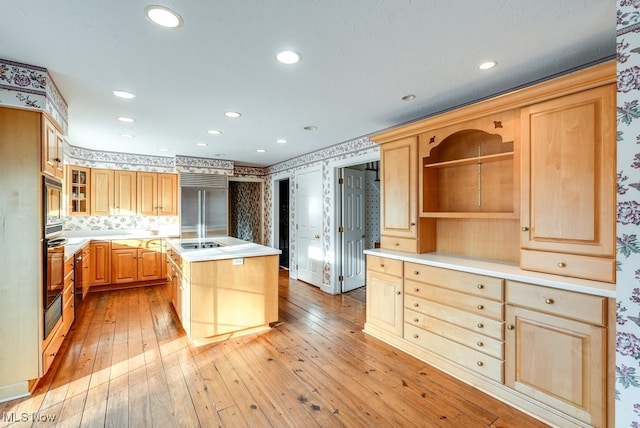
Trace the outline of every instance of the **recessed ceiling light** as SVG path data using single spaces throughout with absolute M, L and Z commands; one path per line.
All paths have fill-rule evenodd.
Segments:
M 166 28 L 174 28 L 181 27 L 183 23 L 182 17 L 174 11 L 168 8 L 161 6 L 153 5 L 145 6 L 144 10 L 145 14 L 149 20 L 156 24 Z
M 277 61 L 283 64 L 290 65 L 295 64 L 299 62 L 301 58 L 300 54 L 294 51 L 290 50 L 286 50 L 279 52 L 276 56 Z
M 113 90 L 112 92 L 115 96 L 126 99 L 132 99 L 136 97 L 136 95 L 131 92 L 123 90 Z
M 410 101 L 416 99 L 416 96 L 412 94 L 410 94 L 403 96 L 401 99 L 405 101 Z
M 241 116 L 241 113 L 233 111 L 228 111 L 224 113 L 225 116 L 231 118 L 237 118 Z
M 207 131 L 207 132 L 212 135 L 221 135 L 222 133 L 221 131 L 214 129 L 210 130 Z
M 308 125 L 303 128 L 303 129 L 308 131 L 312 131 L 317 130 L 317 127 L 313 125 Z
M 134 138 L 134 135 L 132 134 L 125 133 L 121 133 L 120 136 L 124 138 Z
M 169 150 L 168 148 L 160 148 L 159 151 L 166 152 L 170 151 Z
M 267 151 L 264 149 L 256 149 L 256 152 L 260 153 L 264 153 Z
M 135 122 L 135 119 L 130 117 L 121 116 L 116 118 L 122 122 L 128 123 L 132 123 Z
M 284 144 L 288 142 L 287 141 L 286 139 L 277 139 L 276 142 L 280 144 Z
M 205 147 L 209 145 L 206 143 L 196 143 L 196 146 Z
M 478 69 L 483 70 L 487 70 L 492 68 L 496 66 L 498 62 L 494 61 L 487 61 L 489 62 L 485 62 L 478 65 Z

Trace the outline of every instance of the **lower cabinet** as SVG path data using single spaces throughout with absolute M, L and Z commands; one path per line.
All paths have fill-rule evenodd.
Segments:
M 120 284 L 164 279 L 164 255 L 162 251 L 162 243 L 160 239 L 132 239 L 128 240 L 113 240 L 111 243 L 111 284 Z
M 515 282 L 509 282 L 507 286 L 509 303 L 506 310 L 506 341 L 507 361 L 505 374 L 506 385 L 536 400 L 551 406 L 592 426 L 605 427 L 607 357 L 606 348 L 606 299 L 599 297 Z
M 378 328 L 398 336 L 402 336 L 403 332 L 403 281 L 402 276 L 403 266 L 401 261 L 368 255 L 367 260 L 367 271 L 366 316 L 368 328 Z
M 90 246 L 91 261 L 90 268 L 90 286 L 111 284 L 111 241 L 91 241 Z
M 607 343 L 611 342 L 608 330 L 611 302 L 604 297 L 503 279 L 497 271 L 496 276 L 482 275 L 367 254 L 367 316 L 364 331 L 386 342 L 554 425 L 607 427 L 607 395 L 613 390 L 609 381 Z

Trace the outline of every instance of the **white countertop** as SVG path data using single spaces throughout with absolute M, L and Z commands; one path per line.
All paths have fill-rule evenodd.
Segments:
M 225 236 L 218 236 L 205 239 L 205 241 L 214 241 L 222 246 L 214 248 L 190 249 L 183 249 L 180 242 L 198 242 L 197 239 L 169 239 L 165 242 L 178 253 L 184 260 L 192 262 L 250 257 L 254 257 L 280 254 L 281 250 L 270 247 L 241 240 L 236 238 Z
M 461 271 L 491 276 L 555 288 L 612 298 L 616 298 L 616 284 L 561 276 L 522 270 L 517 264 L 513 263 L 494 261 L 469 257 L 457 256 L 435 253 L 415 254 L 397 251 L 381 249 L 371 249 L 363 251 L 366 254 L 375 255 L 388 258 Z

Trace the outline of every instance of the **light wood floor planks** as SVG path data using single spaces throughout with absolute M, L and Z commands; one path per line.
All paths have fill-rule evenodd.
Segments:
M 31 397 L 0 404 L 0 426 L 121 427 L 403 427 L 544 427 L 542 423 L 395 349 L 362 333 L 365 310 L 365 288 L 358 289 L 344 295 L 330 296 L 309 285 L 289 279 L 286 271 L 281 271 L 279 285 L 279 322 L 271 331 L 195 348 L 186 337 L 162 288 L 157 286 L 91 294 L 52 368 Z M 10 422 L 23 416 L 55 417 L 55 422 Z

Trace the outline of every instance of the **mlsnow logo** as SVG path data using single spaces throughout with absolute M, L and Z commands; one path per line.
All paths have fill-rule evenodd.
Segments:
M 2 416 L 0 419 L 0 421 L 9 423 L 22 422 L 40 423 L 55 422 L 56 418 L 56 415 L 47 414 L 39 413 L 29 413 L 25 412 L 21 413 L 9 412 L 2 412 Z

